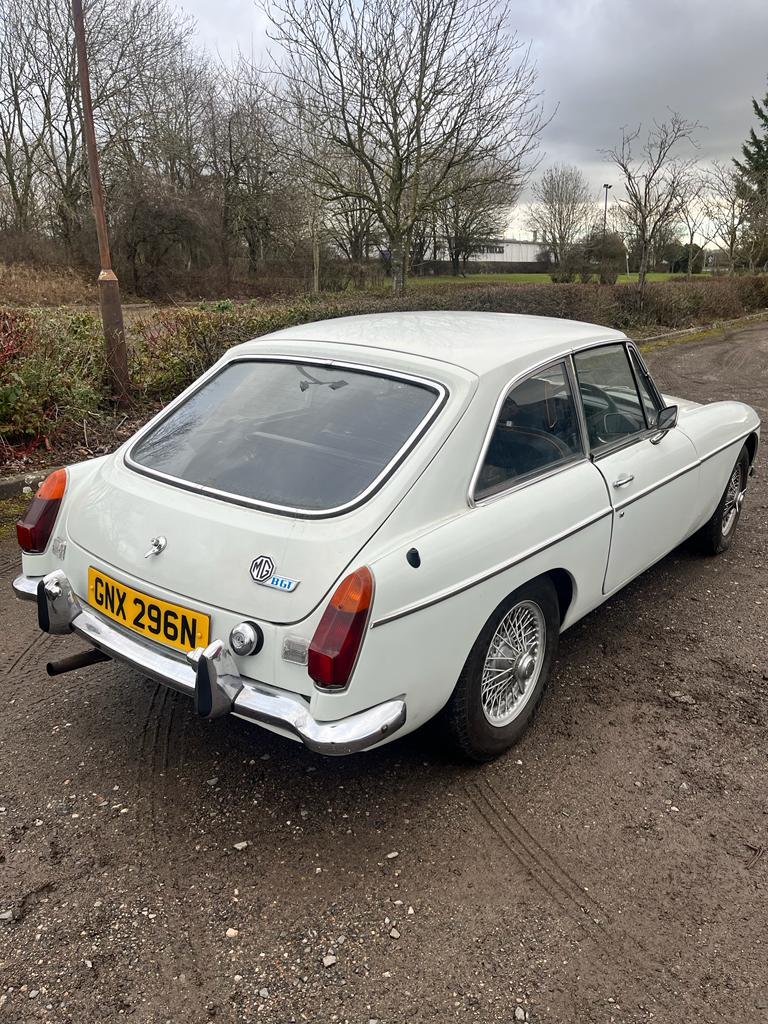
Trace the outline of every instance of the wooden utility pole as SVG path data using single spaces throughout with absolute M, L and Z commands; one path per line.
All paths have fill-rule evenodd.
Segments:
M 97 234 L 101 267 L 98 281 L 101 315 L 106 346 L 106 354 L 114 398 L 119 407 L 125 407 L 129 401 L 128 361 L 123 318 L 118 280 L 112 268 L 101 178 L 99 168 L 87 58 L 85 31 L 81 0 L 72 0 L 72 6 L 75 34 L 79 77 L 83 111 L 85 141 L 88 163 L 91 194 Z

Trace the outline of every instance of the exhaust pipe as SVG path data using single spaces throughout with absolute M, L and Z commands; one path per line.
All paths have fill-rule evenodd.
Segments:
M 46 668 L 47 674 L 52 677 L 99 663 L 112 660 L 110 656 L 97 649 L 92 648 L 54 662 L 47 663 Z

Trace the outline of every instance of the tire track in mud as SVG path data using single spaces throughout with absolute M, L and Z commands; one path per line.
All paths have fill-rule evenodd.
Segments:
M 666 1004 L 666 993 L 675 981 L 669 976 L 669 986 L 663 983 L 668 974 L 666 965 L 657 960 L 641 943 L 613 921 L 606 907 L 588 891 L 558 859 L 520 820 L 489 780 L 485 779 L 482 787 L 476 783 L 465 784 L 465 790 L 474 809 L 487 827 L 503 846 L 519 870 L 542 891 L 547 900 L 553 903 L 596 949 L 615 971 L 616 964 L 626 964 L 626 970 L 636 967 L 643 971 L 642 988 L 658 1009 L 671 1012 L 672 1008 Z
M 156 812 L 156 793 L 157 779 L 154 770 L 155 754 L 160 721 L 159 714 L 164 705 L 166 688 L 159 683 L 154 683 L 146 709 L 139 742 L 137 769 L 137 799 L 147 805 L 149 839 L 154 841 L 157 829 Z M 140 866 L 144 866 L 145 849 L 142 847 L 139 860 Z M 146 765 L 149 760 L 152 766 L 148 774 Z M 149 774 L 149 786 L 146 785 L 146 775 Z
M 11 676 L 20 665 L 23 659 L 28 656 L 31 663 L 31 667 L 35 666 L 40 659 L 48 654 L 58 638 L 54 636 L 40 632 L 36 621 L 34 624 L 35 634 L 16 655 L 13 660 L 5 669 L 5 676 Z M 27 636 L 21 636 L 22 642 Z M 10 656 L 13 657 L 13 651 Z
M 492 831 L 522 872 L 541 889 L 548 899 L 554 901 L 570 920 L 574 923 L 606 954 L 609 950 L 610 935 L 599 918 L 595 918 L 585 904 L 588 902 L 582 886 L 576 894 L 572 886 L 563 884 L 552 870 L 543 863 L 543 858 L 532 853 L 527 844 L 521 842 L 516 832 L 506 821 L 504 813 L 497 805 L 497 801 L 489 797 L 487 793 L 476 784 L 469 784 L 466 788 L 470 801 L 488 829 Z
M 14 578 L 22 572 L 20 559 L 14 555 L 0 560 L 0 578 L 4 586 L 7 580 L 9 585 Z
M 168 899 L 165 909 L 166 917 L 175 924 L 165 935 L 165 942 L 176 946 L 177 955 L 169 956 L 167 944 L 156 960 L 158 975 L 170 984 L 174 979 L 174 972 L 182 962 L 193 984 L 202 985 L 203 979 L 198 966 L 198 952 L 183 909 L 187 894 L 177 871 L 176 846 L 172 838 L 175 834 L 171 817 L 167 812 L 168 773 L 183 764 L 183 743 L 186 716 L 177 714 L 178 698 L 169 688 L 157 683 L 153 687 L 147 704 L 138 747 L 137 780 L 137 807 L 146 806 L 147 828 L 140 845 L 138 861 L 140 871 L 149 868 L 153 874 L 161 876 Z M 177 752 L 176 758 L 171 756 L 171 747 Z M 178 732 L 178 742 L 173 739 Z

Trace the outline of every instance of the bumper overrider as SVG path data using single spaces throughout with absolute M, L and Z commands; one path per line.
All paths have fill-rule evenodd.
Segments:
M 192 697 L 198 714 L 205 718 L 217 718 L 229 712 L 254 723 L 275 727 L 297 736 L 310 750 L 327 755 L 343 755 L 367 749 L 399 730 L 406 720 L 406 705 L 403 699 L 392 699 L 369 709 L 339 720 L 322 722 L 312 717 L 306 701 L 298 696 L 240 676 L 228 647 L 220 640 L 176 658 L 112 626 L 79 601 L 66 574 L 60 569 L 41 578 L 18 576 L 12 585 L 18 598 L 37 602 L 39 625 L 42 630 L 52 635 L 77 634 L 106 656 L 126 663 L 142 673 L 175 690 Z

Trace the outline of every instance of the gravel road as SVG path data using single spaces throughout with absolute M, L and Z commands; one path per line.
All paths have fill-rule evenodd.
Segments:
M 40 638 L 32 606 L 15 602 L 9 589 L 18 561 L 10 538 L 0 541 L 0 675 L 0 1022 L 50 1021 L 89 1024 L 126 1020 L 150 1024 L 232 1021 L 412 1024 L 460 1021 L 571 1024 L 650 1021 L 678 1024 L 768 1021 L 768 766 L 766 762 L 768 497 L 761 456 L 735 543 L 727 555 L 710 561 L 678 550 L 562 638 L 556 677 L 533 729 L 517 749 L 492 765 L 471 769 L 452 764 L 427 730 L 372 754 L 328 761 L 231 718 L 207 724 L 195 718 L 189 702 L 113 663 L 49 680 L 44 663 L 82 646 L 75 639 Z M 768 326 L 760 324 L 704 342 L 678 344 L 651 354 L 649 362 L 664 390 L 699 400 L 738 396 L 768 418 Z

